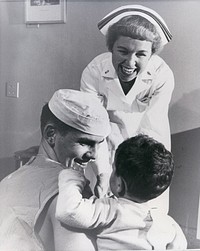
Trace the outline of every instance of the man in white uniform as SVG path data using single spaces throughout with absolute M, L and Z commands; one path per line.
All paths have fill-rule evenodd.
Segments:
M 60 171 L 71 166 L 72 161 L 76 163 L 80 166 L 86 166 L 89 161 L 95 161 L 96 153 L 99 146 L 108 135 L 110 131 L 110 127 L 108 115 L 105 109 L 93 95 L 73 90 L 64 89 L 56 91 L 47 105 L 43 107 L 41 118 L 41 125 L 42 137 L 39 149 L 39 153 L 27 163 L 1 181 L 0 186 L 0 251 L 68 251 L 81 250 L 93 251 L 95 247 L 92 237 L 92 232 L 87 230 L 83 232 L 60 223 L 55 217 L 55 211 L 58 192 L 58 176 Z M 88 185 L 83 193 L 86 198 L 92 195 Z

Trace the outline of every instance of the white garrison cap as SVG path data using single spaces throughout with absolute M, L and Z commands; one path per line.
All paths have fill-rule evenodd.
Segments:
M 114 10 L 107 15 L 101 20 L 99 21 L 98 26 L 99 30 L 101 31 L 103 35 L 106 35 L 109 27 L 113 24 L 117 22 L 122 18 L 126 16 L 133 15 L 137 15 L 141 16 L 145 18 L 155 26 L 161 38 L 161 42 L 163 46 L 164 45 L 166 44 L 172 39 L 172 35 L 164 20 L 163 19 L 158 13 L 151 9 L 143 6 L 141 5 L 127 5 L 118 8 Z
M 54 93 L 48 104 L 49 108 L 54 115 L 60 120 L 66 124 L 76 129 L 85 133 L 97 136 L 107 137 L 109 134 L 111 129 L 108 114 L 106 110 L 100 102 L 97 97 L 92 94 L 75 90 L 67 89 L 60 89 Z

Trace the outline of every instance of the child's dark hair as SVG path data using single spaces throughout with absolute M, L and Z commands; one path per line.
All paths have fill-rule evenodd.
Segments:
M 121 36 L 126 36 L 135 39 L 144 41 L 144 40 L 152 42 L 152 53 L 155 53 L 161 50 L 161 38 L 154 25 L 146 19 L 143 17 L 136 15 L 130 16 L 132 15 L 121 18 L 117 23 L 115 23 L 109 27 L 106 37 L 106 39 L 108 50 L 112 52 L 113 46 L 117 39 Z
M 51 111 L 49 108 L 48 103 L 47 103 L 43 106 L 40 119 L 40 122 L 41 132 L 43 136 L 44 126 L 45 128 L 46 124 L 50 122 L 53 123 L 56 128 L 60 133 L 62 135 L 64 135 L 71 130 L 75 130 L 73 128 L 67 125 L 56 117 Z
M 171 182 L 173 176 L 174 170 L 174 163 L 172 153 L 165 149 L 164 145 L 151 138 L 146 135 L 139 135 L 128 139 L 119 145 L 118 149 L 116 150 L 115 159 L 116 175 L 122 177 L 126 184 L 127 188 L 127 193 L 129 196 L 133 196 L 144 202 L 149 200 L 155 198 L 164 192 L 169 186 Z

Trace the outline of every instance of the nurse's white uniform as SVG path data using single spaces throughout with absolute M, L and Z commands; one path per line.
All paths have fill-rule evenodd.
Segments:
M 168 113 L 169 105 L 174 87 L 174 78 L 173 73 L 163 59 L 156 55 L 152 55 L 146 68 L 142 73 L 138 75 L 136 80 L 130 91 L 125 96 L 112 63 L 112 52 L 106 52 L 93 59 L 83 71 L 81 79 L 81 91 L 92 93 L 96 95 L 107 110 L 111 121 L 112 131 L 108 139 L 108 143 L 109 150 L 114 151 L 122 141 L 139 133 L 147 134 L 165 145 L 165 146 L 169 151 L 171 148 L 171 140 Z M 101 147 L 99 153 L 98 164 L 102 171 L 108 172 L 108 166 L 107 161 L 108 159 L 106 142 Z M 153 206 L 157 206 L 167 212 L 168 212 L 169 191 L 167 191 L 158 198 L 153 200 Z

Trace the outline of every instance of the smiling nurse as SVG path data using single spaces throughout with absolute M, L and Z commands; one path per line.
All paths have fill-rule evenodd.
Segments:
M 112 62 L 117 74 L 120 81 L 120 83 L 125 95 L 127 94 L 133 85 L 139 72 L 141 72 L 145 69 L 148 62 L 151 56 L 151 49 L 152 45 L 151 42 L 147 41 L 142 41 L 137 39 L 133 39 L 129 37 L 121 36 L 117 39 L 117 40 L 113 46 L 112 53 Z
M 98 24 L 98 28 L 106 37 L 106 41 L 109 52 L 103 53 L 92 60 L 83 71 L 81 81 L 81 91 L 93 93 L 97 96 L 108 112 L 112 128 L 112 132 L 109 136 L 107 142 L 107 146 L 110 150 L 112 156 L 105 157 L 105 146 L 106 142 L 102 145 L 102 152 L 104 150 L 104 154 L 99 150 L 98 160 L 101 166 L 109 167 L 106 161 L 110 157 L 111 161 L 116 148 L 123 140 L 141 133 L 146 134 L 163 143 L 169 151 L 171 147 L 170 130 L 168 116 L 168 109 L 174 87 L 174 77 L 172 71 L 162 58 L 157 55 L 167 43 L 171 40 L 172 36 L 165 22 L 159 14 L 153 10 L 140 5 L 128 5 L 116 9 L 103 18 Z M 159 203 L 153 202 L 154 206 L 157 205 L 165 211 L 168 211 L 168 191 L 158 199 Z

